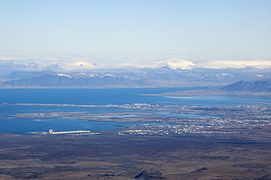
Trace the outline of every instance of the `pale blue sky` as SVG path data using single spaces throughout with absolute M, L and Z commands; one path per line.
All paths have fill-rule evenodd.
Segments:
M 0 56 L 68 56 L 72 55 L 89 56 L 112 59 L 117 58 L 137 59 L 142 62 L 147 60 L 151 61 L 171 57 L 196 61 L 201 60 L 226 59 L 271 59 L 271 0 L 265 0 L 140 0 L 25 0 L 0 0 Z

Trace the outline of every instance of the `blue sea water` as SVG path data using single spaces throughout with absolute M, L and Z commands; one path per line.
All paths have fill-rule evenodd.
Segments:
M 49 129 L 53 129 L 58 131 L 63 130 L 81 130 L 104 131 L 140 124 L 141 123 L 129 122 L 116 122 L 108 120 L 103 122 L 88 120 L 81 120 L 74 118 L 64 119 L 66 118 L 50 118 L 46 119 L 32 118 L 19 118 L 14 115 L 24 113 L 57 112 L 84 112 L 101 114 L 103 113 L 122 112 L 127 112 L 128 109 L 92 107 L 70 106 L 39 106 L 34 104 L 54 104 L 85 105 L 106 105 L 110 104 L 117 105 L 140 103 L 168 105 L 234 105 L 252 103 L 258 103 L 271 102 L 271 98 L 247 96 L 202 96 L 180 97 L 156 96 L 152 96 L 155 94 L 185 90 L 186 88 L 125 88 L 121 89 L 0 89 L 0 133 L 6 133 L 21 134 L 31 132 L 47 131 Z M 185 114 L 176 114 L 176 117 L 184 116 L 190 116 Z M 19 105 L 20 103 L 29 104 L 31 105 Z M 153 94 L 150 96 L 147 94 Z

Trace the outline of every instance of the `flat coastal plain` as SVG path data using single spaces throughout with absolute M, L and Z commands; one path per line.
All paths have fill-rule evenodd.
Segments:
M 0 179 L 95 179 L 99 180 L 108 179 L 196 179 L 254 179 L 263 180 L 271 178 L 271 151 L 270 126 L 266 126 L 252 129 L 240 129 L 238 134 L 191 134 L 160 136 L 117 135 L 109 132 L 101 135 L 88 135 L 84 136 L 74 135 L 61 135 L 57 136 L 51 135 L 42 136 L 38 135 L 0 135 Z

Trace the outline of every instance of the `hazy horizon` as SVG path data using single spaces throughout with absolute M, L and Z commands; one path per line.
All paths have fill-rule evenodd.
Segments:
M 70 66 L 65 69 L 80 67 L 87 69 L 99 68 L 146 67 L 150 68 L 164 66 L 168 66 L 174 69 L 213 68 L 258 68 L 262 69 L 271 67 L 271 53 L 270 49 L 271 43 L 271 2 L 267 0 L 237 0 L 217 1 L 213 0 L 201 1 L 194 0 L 190 1 L 178 1 L 174 0 L 168 1 L 125 1 L 121 0 L 111 1 L 87 1 L 83 0 L 57 1 L 50 0 L 41 2 L 30 0 L 21 1 L 15 0 L 2 0 L 0 4 L 0 37 L 1 41 L 0 48 L 0 61 L 3 67 L 10 61 L 15 64 L 38 64 L 45 67 L 53 65 L 62 66 Z

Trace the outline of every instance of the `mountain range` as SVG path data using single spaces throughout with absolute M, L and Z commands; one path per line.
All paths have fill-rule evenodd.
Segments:
M 222 86 L 221 90 L 233 91 L 242 90 L 257 91 L 262 90 L 266 91 L 270 90 L 270 86 L 271 72 L 266 70 L 256 69 L 201 69 L 181 70 L 171 69 L 167 67 L 163 67 L 161 68 L 124 69 L 96 69 L 78 72 L 64 72 L 42 71 L 18 71 L 10 72 L 8 75 L 1 79 L 1 86 L 4 87 L 87 87 L 92 88 L 97 87 L 101 88 L 108 87 L 164 87 L 197 86 Z

